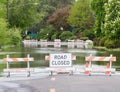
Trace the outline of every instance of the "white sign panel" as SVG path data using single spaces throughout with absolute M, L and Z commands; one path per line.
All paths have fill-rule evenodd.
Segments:
M 72 66 L 72 57 L 71 53 L 61 53 L 59 54 L 50 54 L 50 59 L 49 66 L 52 67 L 68 67 Z

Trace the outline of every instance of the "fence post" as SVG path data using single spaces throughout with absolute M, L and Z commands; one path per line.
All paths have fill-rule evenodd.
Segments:
M 27 65 L 28 73 L 27 77 L 30 77 L 31 73 L 30 75 L 30 63 L 29 62 L 30 54 L 28 54 L 27 57 L 28 61 L 27 59 Z

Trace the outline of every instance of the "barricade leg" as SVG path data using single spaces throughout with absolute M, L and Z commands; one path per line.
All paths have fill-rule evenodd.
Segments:
M 89 69 L 89 63 L 87 61 L 85 65 L 85 70 L 84 74 L 86 74 L 91 75 Z
M 30 77 L 31 73 L 30 75 L 30 71 L 28 71 L 28 73 L 27 77 Z
M 50 76 L 53 76 L 53 71 L 50 71 Z
M 106 75 L 110 75 L 111 76 L 110 64 L 108 63 L 107 62 L 106 69 L 105 75 L 106 73 Z
M 69 73 L 70 76 L 73 75 L 73 71 L 71 70 Z
M 8 71 L 8 73 L 7 77 L 10 77 L 10 71 Z

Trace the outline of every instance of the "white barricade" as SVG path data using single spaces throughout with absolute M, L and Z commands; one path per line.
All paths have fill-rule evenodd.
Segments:
M 84 44 L 86 43 L 82 40 L 76 40 L 76 44 L 77 48 L 85 48 Z
M 45 60 L 48 61 L 49 61 L 49 68 L 50 66 L 49 70 L 51 73 L 52 76 L 54 72 L 57 72 L 58 74 L 63 73 L 68 73 L 68 71 L 70 75 L 71 74 L 73 73 L 71 69 L 72 69 L 72 60 L 76 60 L 76 56 L 71 54 L 72 53 L 61 53 L 57 54 L 50 54 L 49 56 L 45 56 Z
M 74 48 L 75 46 L 75 41 L 73 40 L 68 40 L 68 48 Z
M 28 72 L 28 76 L 27 74 L 28 78 L 30 76 L 30 72 L 34 70 L 30 68 L 30 63 L 28 62 L 33 61 L 34 61 L 34 58 L 32 57 L 30 57 L 29 53 L 26 58 L 10 58 L 8 54 L 7 57 L 3 59 L 3 62 L 6 62 L 7 66 L 6 69 L 4 69 L 5 72 L 9 72 L 8 73 L 7 77 L 10 77 L 10 73 L 13 72 L 26 72 L 24 71 Z M 27 68 L 10 68 L 10 63 L 13 62 L 27 62 Z
M 103 56 L 95 56 L 89 55 L 91 56 L 85 57 L 86 62 L 87 61 L 85 65 L 85 72 L 83 73 L 90 75 L 91 75 L 91 73 L 99 70 L 100 71 L 105 72 L 106 75 L 111 75 L 111 72 L 115 70 L 112 68 L 112 62 L 116 61 L 116 57 L 113 57 L 111 54 L 109 57 Z M 110 63 L 107 63 L 106 68 L 102 69 L 96 69 L 92 68 L 92 62 L 95 61 L 101 61 L 102 62 L 107 61 Z
M 61 40 L 59 39 L 55 39 L 54 42 L 54 47 L 56 48 L 60 48 L 61 46 Z
M 47 40 L 40 40 L 41 45 L 40 43 L 41 47 L 47 47 Z

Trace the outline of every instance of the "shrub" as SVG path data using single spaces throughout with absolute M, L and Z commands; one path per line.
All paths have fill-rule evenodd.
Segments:
M 87 38 L 89 37 L 81 37 L 80 40 L 84 40 L 84 41 L 89 39 Z
M 105 36 L 100 39 L 99 44 L 100 46 L 104 46 L 105 44 L 106 39 L 107 41 L 107 36 Z
M 105 41 L 105 47 L 110 48 L 115 48 L 116 46 L 115 45 L 115 41 L 113 40 L 109 40 L 109 39 Z
M 14 45 L 18 45 L 22 42 L 22 38 L 20 32 L 20 30 L 15 28 L 11 28 L 13 29 L 10 29 L 8 35 L 9 33 L 10 44 Z
M 91 28 L 90 30 L 85 30 L 83 31 L 83 35 L 86 37 L 88 37 L 88 39 L 93 40 L 95 37 L 94 32 Z
M 54 32 L 55 31 L 53 26 L 51 25 L 50 25 L 46 27 L 40 30 L 40 31 L 37 38 L 38 40 L 42 39 L 47 40 L 51 40 L 51 38 Z
M 59 37 L 62 41 L 64 41 L 76 39 L 76 37 L 72 32 L 68 31 L 64 31 L 64 33 L 63 31 Z
M 114 41 L 116 43 L 114 43 L 116 48 L 120 47 L 120 40 L 119 39 Z

